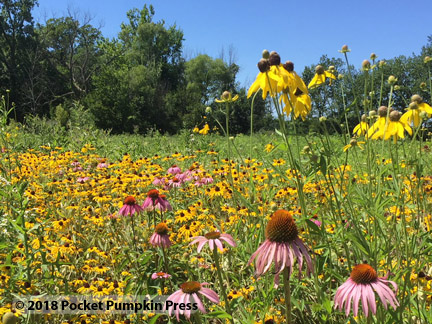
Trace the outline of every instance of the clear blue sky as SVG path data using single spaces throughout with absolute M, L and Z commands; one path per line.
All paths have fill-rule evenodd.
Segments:
M 202 53 L 218 58 L 222 48 L 235 47 L 236 62 L 240 67 L 238 81 L 247 87 L 254 79 L 258 71 L 256 65 L 260 58 L 262 49 L 275 50 L 281 55 L 282 61 L 290 60 L 295 63 L 295 69 L 299 72 L 303 71 L 304 66 L 316 63 L 321 55 L 326 54 L 331 57 L 343 57 L 338 51 L 345 43 L 351 48 L 350 63 L 357 66 L 373 52 L 377 54 L 379 59 L 388 59 L 400 55 L 419 54 L 421 47 L 427 43 L 427 36 L 432 34 L 430 23 L 432 14 L 432 0 L 387 0 L 363 1 L 347 0 L 321 1 L 311 0 L 307 1 L 253 0 L 249 1 L 223 0 L 216 1 L 194 0 L 159 0 L 147 2 L 132 0 L 39 0 L 39 7 L 33 11 L 35 20 L 42 23 L 48 18 L 65 16 L 68 8 L 93 16 L 93 26 L 100 26 L 104 37 L 115 38 L 120 30 L 120 24 L 127 21 L 126 12 L 133 8 L 141 9 L 145 3 L 154 5 L 155 11 L 154 21 L 164 20 L 168 26 L 175 24 L 184 32 L 184 54 L 188 59 Z

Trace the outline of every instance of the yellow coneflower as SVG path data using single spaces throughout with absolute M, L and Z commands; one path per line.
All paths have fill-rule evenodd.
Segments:
M 256 92 L 261 89 L 262 91 L 262 97 L 264 100 L 269 92 L 271 96 L 275 96 L 277 91 L 278 82 L 280 82 L 280 78 L 275 73 L 270 70 L 270 65 L 267 59 L 261 59 L 258 63 L 258 68 L 260 71 L 256 79 L 250 87 L 247 94 L 247 99 Z
M 309 89 L 313 89 L 318 87 L 323 84 L 324 84 L 326 79 L 329 79 L 331 85 L 331 80 L 336 80 L 336 76 L 329 71 L 326 71 L 322 65 L 317 65 L 315 69 L 315 74 L 308 86 Z
M 409 135 L 412 135 L 412 129 L 407 123 L 400 121 L 401 113 L 397 111 L 392 111 L 389 116 L 389 122 L 383 127 L 376 132 L 371 138 L 374 139 L 382 138 L 386 141 L 392 137 L 396 143 L 398 138 L 405 138 L 404 132 L 406 131 Z
M 349 149 L 353 147 L 360 147 L 358 148 L 363 149 L 361 145 L 364 144 L 365 144 L 365 142 L 359 141 L 358 141 L 355 139 L 351 139 L 350 143 L 348 145 L 344 146 L 343 151 L 345 152 Z
M 361 122 L 353 129 L 353 134 L 358 136 L 362 136 L 366 134 L 369 128 L 369 125 L 367 121 L 367 117 L 364 113 L 361 118 Z

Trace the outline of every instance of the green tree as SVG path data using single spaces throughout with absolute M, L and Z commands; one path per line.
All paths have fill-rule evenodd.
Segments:
M 24 85 L 26 78 L 26 72 L 29 68 L 29 60 L 28 53 L 32 52 L 35 46 L 34 31 L 34 24 L 31 12 L 37 2 L 36 0 L 1 0 L 0 3 L 0 71 L 1 91 L 10 90 L 10 98 L 12 102 L 16 103 L 18 118 L 22 118 L 28 108 L 29 103 L 23 100 Z

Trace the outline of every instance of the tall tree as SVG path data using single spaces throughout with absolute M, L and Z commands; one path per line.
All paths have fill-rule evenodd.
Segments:
M 29 64 L 29 60 L 28 53 L 32 52 L 35 45 L 34 38 L 34 24 L 31 12 L 37 2 L 36 0 L 0 0 L 0 7 L 1 14 L 0 19 L 0 82 L 1 80 L 0 90 L 3 92 L 9 88 L 11 101 L 16 103 L 18 116 L 19 118 L 23 117 L 28 103 L 22 101 L 23 86 L 26 75 L 25 71 Z

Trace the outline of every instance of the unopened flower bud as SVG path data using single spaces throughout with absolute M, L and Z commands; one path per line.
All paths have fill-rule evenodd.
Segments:
M 277 52 L 273 51 L 270 54 L 269 58 L 269 62 L 270 66 L 276 65 L 276 66 L 280 65 L 281 61 L 280 55 Z
M 361 116 L 361 120 L 362 122 L 366 122 L 367 121 L 367 117 L 366 114 L 364 114 Z
M 394 87 L 394 91 L 399 91 L 401 89 L 400 85 L 395 85 Z
M 258 67 L 260 71 L 260 72 L 264 73 L 268 71 L 270 68 L 270 66 L 268 60 L 264 59 L 261 59 L 258 63 Z
M 228 138 L 230 139 L 229 140 L 233 141 L 234 139 L 234 137 L 232 136 Z
M 306 155 L 307 154 L 311 151 L 311 148 L 308 146 L 304 146 L 303 151 Z
M 353 138 L 353 139 L 350 140 L 350 145 L 352 146 L 356 146 L 358 142 L 357 141 L 357 140 Z
M 319 119 L 320 122 L 324 122 L 328 119 L 324 116 L 321 116 Z
M 376 61 L 377 55 L 375 53 L 371 53 L 370 58 L 370 59 L 374 61 L 375 59 Z
M 379 68 L 382 68 L 385 64 L 386 66 L 386 61 L 384 60 L 380 60 L 378 64 Z
M 421 104 L 423 100 L 421 96 L 417 94 L 415 94 L 411 97 L 411 101 L 413 102 L 417 102 L 415 103 Z
M 401 113 L 398 111 L 392 111 L 389 115 L 389 117 L 390 121 L 395 122 L 399 121 L 400 117 L 401 117 Z
M 350 50 L 348 46 L 349 45 L 343 45 L 340 51 L 338 52 L 345 53 L 350 52 Z
M 387 116 L 387 109 L 389 109 L 385 106 L 382 106 L 378 108 L 378 113 L 379 117 L 383 117 Z
M 17 323 L 17 318 L 14 314 L 13 312 L 7 312 L 3 315 L 2 319 L 2 323 L 5 324 L 13 324 Z
M 263 59 L 267 59 L 269 58 L 270 54 L 268 50 L 264 49 L 262 52 L 262 57 Z
M 338 74 L 338 79 L 341 80 L 345 77 L 344 76 L 343 74 Z
M 371 64 L 369 60 L 364 60 L 362 63 L 362 70 L 366 71 L 370 70 Z
M 372 118 L 376 117 L 377 113 L 377 111 L 373 110 L 371 111 L 369 111 L 369 118 Z
M 414 110 L 419 108 L 417 102 L 414 101 L 409 104 L 409 109 Z
M 427 87 L 427 86 L 426 82 L 421 82 L 420 85 L 420 89 L 424 91 L 426 91 Z
M 431 61 L 432 61 L 432 58 L 429 56 L 425 56 L 424 61 L 425 65 L 426 64 Z
M 391 75 L 388 77 L 388 83 L 391 85 L 395 84 L 397 82 L 397 78 L 395 76 Z
M 283 66 L 286 70 L 290 72 L 294 71 L 294 63 L 290 61 L 286 61 L 284 65 L 283 63 Z
M 209 114 L 212 112 L 212 108 L 208 106 L 207 108 L 206 106 L 205 112 Z
M 335 67 L 336 66 L 333 65 L 329 66 L 328 70 L 332 73 L 335 73 L 336 71 Z
M 425 111 L 421 111 L 419 115 L 422 120 L 426 120 L 429 119 L 429 116 L 427 112 Z
M 316 74 L 324 74 L 325 70 L 323 66 L 321 65 L 317 65 L 315 69 Z

